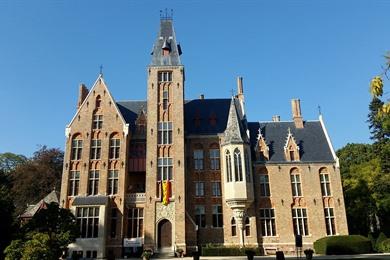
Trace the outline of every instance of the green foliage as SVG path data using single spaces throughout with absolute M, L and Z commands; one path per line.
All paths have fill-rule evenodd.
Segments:
M 23 250 L 23 254 L 21 260 L 47 260 L 58 259 L 52 249 L 51 240 L 48 234 L 44 233 L 35 233 L 31 235 L 31 239 L 27 240 L 24 245 Z
M 375 246 L 375 250 L 378 251 L 380 251 L 380 245 L 383 241 L 387 239 L 386 235 L 382 232 L 381 232 L 376 240 Z
M 378 246 L 378 251 L 384 253 L 390 253 L 390 238 L 383 240 Z
M 325 237 L 318 240 L 314 242 L 314 247 L 315 251 L 319 254 L 330 255 L 357 254 L 361 254 L 368 253 L 372 252 L 372 248 L 371 243 L 369 239 L 363 236 L 356 235 L 337 236 Z
M 209 245 L 205 247 L 202 247 L 202 255 L 205 256 L 245 256 L 247 251 L 253 251 L 255 255 L 261 255 L 261 252 L 259 248 L 249 247 L 244 248 L 234 247 L 229 247 L 214 245 L 216 246 L 210 245 Z
M 0 170 L 4 171 L 4 173 L 8 173 L 14 170 L 18 165 L 23 163 L 27 161 L 27 159 L 25 156 L 21 155 L 19 155 L 7 152 L 8 153 L 1 153 L 0 156 Z
M 21 240 L 13 240 L 9 246 L 4 250 L 5 258 L 5 260 L 16 260 L 21 259 L 23 252 L 23 241 Z
M 47 206 L 47 209 L 41 209 L 21 230 L 21 234 L 22 240 L 17 241 L 18 247 L 14 246 L 15 242 L 14 240 L 11 244 L 5 251 L 6 255 L 9 259 L 57 259 L 61 255 L 63 250 L 79 236 L 79 228 L 77 224 L 76 219 L 72 213 L 67 209 L 60 208 L 57 203 L 52 203 Z M 16 258 L 13 256 L 20 254 L 22 258 Z

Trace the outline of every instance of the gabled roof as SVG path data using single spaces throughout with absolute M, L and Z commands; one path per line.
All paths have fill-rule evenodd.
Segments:
M 291 132 L 294 137 L 297 144 L 300 148 L 300 162 L 336 162 L 332 154 L 332 149 L 329 145 L 320 121 L 304 121 L 304 128 L 296 128 L 294 122 L 252 122 L 248 123 L 249 131 L 250 129 L 251 144 L 253 148 L 257 142 L 257 134 L 260 128 L 263 136 L 267 142 L 269 149 L 269 155 L 270 157 L 269 162 L 287 162 L 284 153 L 284 148 L 288 132 L 288 128 L 290 128 Z
M 181 65 L 180 57 L 181 53 L 181 48 L 177 45 L 176 38 L 173 26 L 173 22 L 172 19 L 161 19 L 160 24 L 160 30 L 157 38 L 153 47 L 152 56 L 151 66 L 174 66 Z M 169 50 L 169 55 L 163 57 L 163 48 Z
M 29 205 L 23 214 L 20 215 L 21 218 L 30 218 L 34 216 L 42 207 L 51 203 L 54 202 L 58 204 L 59 204 L 59 193 L 55 190 L 54 190 L 51 192 L 36 204 L 34 205 Z

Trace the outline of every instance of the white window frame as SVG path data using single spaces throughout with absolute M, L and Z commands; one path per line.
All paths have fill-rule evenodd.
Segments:
M 108 191 L 108 195 L 114 195 L 118 194 L 119 184 L 119 170 L 113 169 L 111 170 L 109 170 L 108 177 L 108 186 L 107 184 Z
M 213 148 L 209 150 L 210 160 L 210 169 L 213 170 L 219 170 L 220 168 L 220 150 L 217 148 Z
M 79 194 L 80 182 L 80 171 L 70 171 L 69 186 L 69 196 L 76 196 Z
M 173 126 L 172 122 L 159 122 L 158 125 L 158 144 L 161 145 L 172 144 L 172 132 Z
M 194 169 L 197 171 L 204 170 L 204 151 L 201 149 L 196 149 L 193 151 L 194 163 Z
M 270 197 L 271 195 L 270 189 L 269 176 L 268 174 L 260 174 L 260 196 L 263 197 Z
M 336 228 L 334 212 L 334 208 L 329 207 L 325 207 L 327 208 L 324 208 L 325 219 L 326 225 L 327 236 L 332 236 L 337 234 L 336 232 Z
M 172 180 L 173 178 L 173 159 L 169 157 L 161 157 L 159 158 L 158 159 L 158 180 L 161 181 L 168 180 Z
M 309 230 L 307 213 L 307 209 L 305 208 L 294 208 L 292 209 L 293 223 L 295 236 L 296 235 L 308 236 L 309 234 Z
M 93 115 L 93 130 L 97 130 L 102 129 L 103 123 L 103 115 Z
M 93 160 L 99 160 L 101 157 L 101 139 L 92 139 L 91 142 L 91 154 L 90 158 Z
M 221 182 L 219 181 L 213 181 L 212 184 L 212 196 L 215 197 L 219 197 L 223 196 L 221 194 Z
M 260 211 L 260 218 L 262 230 L 262 235 L 263 237 L 276 236 L 277 234 L 276 225 L 275 212 L 274 208 L 261 208 Z
M 99 174 L 100 176 L 99 170 L 90 170 L 88 178 L 88 195 L 98 195 L 99 189 Z
M 195 190 L 196 190 L 195 194 L 197 197 L 201 197 L 205 196 L 205 183 L 203 182 L 195 182 Z

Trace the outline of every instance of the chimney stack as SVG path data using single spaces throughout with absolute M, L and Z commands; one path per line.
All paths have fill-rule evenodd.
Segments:
M 301 116 L 300 100 L 298 99 L 293 99 L 291 100 L 292 110 L 293 120 L 296 128 L 302 128 L 304 127 L 302 115 Z
M 245 99 L 244 98 L 243 87 L 243 78 L 241 77 L 237 77 L 237 97 L 241 100 Z
M 275 122 L 280 122 L 280 116 L 279 115 L 275 115 L 273 116 L 272 117 L 272 121 Z
M 82 104 L 87 96 L 89 92 L 89 91 L 86 86 L 82 83 L 81 83 L 79 87 L 79 96 L 78 100 L 77 109 L 79 109 Z
M 204 100 L 205 96 L 204 98 L 204 94 L 200 94 L 200 95 L 199 99 L 202 100 Z

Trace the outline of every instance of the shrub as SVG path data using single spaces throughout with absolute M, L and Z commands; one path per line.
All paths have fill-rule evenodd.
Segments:
M 369 233 L 367 238 L 371 241 L 372 248 L 375 250 L 376 246 L 375 248 L 376 243 L 376 239 L 373 234 L 374 233 Z
M 375 249 L 375 250 L 380 252 L 379 245 L 380 247 L 381 242 L 382 242 L 387 239 L 386 235 L 382 232 L 381 232 L 376 240 Z
M 249 247 L 244 248 L 234 247 L 215 246 L 211 246 L 209 245 L 205 247 L 202 247 L 202 255 L 205 256 L 245 256 L 246 252 L 253 251 L 255 255 L 261 255 L 261 252 L 259 248 Z
M 379 243 L 378 247 L 378 251 L 384 253 L 390 253 L 390 238 L 384 240 L 380 243 Z
M 367 238 L 363 236 L 359 235 L 346 235 L 342 236 L 325 237 L 318 240 L 314 242 L 314 246 L 316 253 L 321 254 L 330 255 L 335 254 L 333 255 L 352 254 L 359 254 L 368 253 L 372 252 L 372 248 L 371 241 Z

